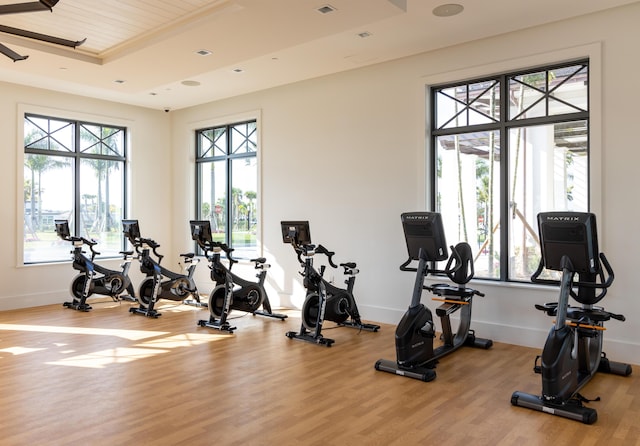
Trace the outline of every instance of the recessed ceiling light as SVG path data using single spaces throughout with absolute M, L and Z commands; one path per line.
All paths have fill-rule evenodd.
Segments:
M 366 31 L 364 32 L 358 33 L 357 35 L 362 38 L 366 38 L 371 36 L 371 33 Z
M 201 83 L 197 81 L 191 80 L 185 80 L 181 82 L 182 85 L 192 87 L 201 85 Z
M 156 96 L 158 94 L 154 92 L 150 92 L 149 95 L 154 96 Z
M 201 56 L 207 56 L 212 54 L 212 52 L 208 50 L 204 49 L 199 49 L 201 50 L 196 51 L 196 55 L 197 54 Z
M 233 68 L 233 72 L 238 73 L 242 73 L 244 70 L 240 68 L 235 68 L 234 70 Z
M 121 84 L 125 83 L 126 81 L 121 79 L 117 79 L 113 81 L 114 83 Z
M 456 15 L 460 13 L 464 10 L 463 6 L 459 4 L 445 4 L 435 7 L 432 12 L 434 16 L 441 17 L 447 17 Z
M 317 11 L 323 14 L 324 14 L 330 13 L 336 11 L 336 8 L 328 4 L 316 9 L 318 10 Z

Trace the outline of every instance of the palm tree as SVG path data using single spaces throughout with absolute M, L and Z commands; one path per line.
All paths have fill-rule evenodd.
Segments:
M 257 193 L 254 191 L 247 191 L 244 195 L 249 201 L 249 203 L 247 207 L 247 230 L 250 230 L 251 226 L 251 214 L 255 215 L 255 210 L 254 201 L 257 197 Z
M 30 201 L 30 230 L 36 229 L 40 230 L 42 222 L 42 202 L 41 198 L 42 194 L 42 173 L 48 170 L 67 166 L 69 163 L 67 160 L 63 161 L 56 160 L 56 158 L 45 155 L 29 154 L 26 158 L 24 164 L 31 172 L 31 177 L 30 181 L 31 191 L 29 195 Z M 37 218 L 35 211 L 37 207 Z M 35 190 L 37 186 L 37 193 Z M 37 201 L 38 206 L 35 205 Z

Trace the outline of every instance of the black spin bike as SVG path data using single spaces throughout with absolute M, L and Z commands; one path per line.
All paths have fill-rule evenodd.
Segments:
M 72 243 L 74 247 L 73 252 L 73 260 L 72 267 L 81 272 L 73 278 L 70 287 L 70 292 L 74 299 L 70 302 L 64 302 L 64 307 L 86 312 L 93 308 L 86 302 L 89 297 L 95 294 L 111 297 L 115 301 L 124 300 L 135 301 L 135 291 L 128 274 L 131 264 L 133 251 L 120 251 L 123 258 L 120 271 L 109 269 L 100 265 L 95 262 L 95 257 L 100 254 L 94 248 L 96 241 L 70 235 L 68 220 L 55 220 L 56 233 L 61 239 Z M 83 249 L 84 245 L 89 246 L 92 255 L 88 258 Z
M 211 278 L 216 284 L 209 297 L 208 305 L 211 317 L 207 320 L 199 320 L 198 325 L 232 333 L 237 328 L 228 322 L 228 317 L 232 310 L 236 310 L 257 315 L 283 320 L 288 316 L 273 312 L 264 284 L 269 266 L 264 257 L 255 258 L 250 260 L 259 272 L 256 276 L 258 280 L 257 282 L 246 280 L 238 276 L 231 271 L 233 265 L 239 261 L 232 257 L 233 248 L 228 247 L 225 243 L 213 241 L 210 222 L 206 220 L 191 220 L 190 224 L 192 237 L 204 252 L 205 256 L 210 264 Z M 228 267 L 223 264 L 220 252 L 224 252 L 229 263 Z
M 291 244 L 303 269 L 301 273 L 304 277 L 303 284 L 307 291 L 301 314 L 302 323 L 299 332 L 292 331 L 286 332 L 287 337 L 329 347 L 336 341 L 323 336 L 321 332 L 323 324 L 326 320 L 334 322 L 338 325 L 376 332 L 380 329 L 379 325 L 371 324 L 362 322 L 353 293 L 355 282 L 355 276 L 358 272 L 356 264 L 352 262 L 339 264 L 344 268 L 344 274 L 349 277 L 345 282 L 348 288 L 344 289 L 335 286 L 323 278 L 326 265 L 322 265 L 319 271 L 313 266 L 313 255 L 318 254 L 324 254 L 333 268 L 339 268 L 331 259 L 335 253 L 327 250 L 324 246 L 311 244 L 309 221 L 281 221 L 281 230 L 284 243 Z
M 148 276 L 140 283 L 138 297 L 139 307 L 132 307 L 129 311 L 133 313 L 155 318 L 162 315 L 154 308 L 159 299 L 163 299 L 181 302 L 198 306 L 202 306 L 197 288 L 193 276 L 198 260 L 193 253 L 181 254 L 187 274 L 173 272 L 160 265 L 163 256 L 156 251 L 161 246 L 153 240 L 141 237 L 138 220 L 122 220 L 123 232 L 135 249 L 139 256 L 141 272 Z M 155 257 L 151 256 L 151 251 Z

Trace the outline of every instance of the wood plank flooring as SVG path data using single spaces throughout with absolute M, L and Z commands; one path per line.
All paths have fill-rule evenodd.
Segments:
M 4 445 L 340 445 L 528 445 L 603 444 L 640 445 L 640 376 L 635 374 L 628 377 L 598 375 L 581 391 L 588 398 L 602 397 L 602 401 L 590 403 L 598 412 L 599 420 L 591 426 L 510 405 L 512 391 L 540 392 L 540 376 L 532 373 L 533 361 L 539 350 L 497 343 L 489 351 L 464 348 L 440 360 L 436 380 L 426 383 L 374 370 L 374 364 L 379 358 L 395 359 L 394 326 L 384 324 L 377 334 L 330 326 L 324 333 L 336 341 L 331 349 L 285 338 L 285 332 L 300 328 L 296 311 L 285 322 L 232 312 L 237 330 L 233 336 L 197 326 L 197 321 L 208 317 L 207 310 L 161 301 L 162 318 L 150 319 L 128 313 L 131 304 L 92 299 L 93 311 L 81 313 L 55 305 L 0 313 L 0 442 Z

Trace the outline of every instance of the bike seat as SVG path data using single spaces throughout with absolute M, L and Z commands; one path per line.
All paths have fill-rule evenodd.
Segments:
M 189 258 L 193 258 L 195 255 L 195 253 L 183 253 L 185 254 L 180 254 L 181 257 Z
M 346 268 L 353 269 L 357 266 L 355 262 L 348 262 L 346 263 L 341 263 L 340 266 Z
M 262 257 L 258 257 L 260 258 L 251 259 L 250 261 L 258 264 L 262 264 L 266 262 L 267 261 L 266 258 Z
M 437 284 L 426 288 L 434 294 L 441 296 L 454 296 L 462 298 L 469 298 L 475 295 L 484 296 L 484 294 L 476 290 L 470 288 L 454 286 L 447 284 Z
M 546 312 L 548 316 L 555 316 L 557 313 L 557 302 L 549 302 L 551 303 L 546 303 L 542 305 L 538 304 L 535 304 L 534 307 L 538 310 Z
M 129 256 L 133 255 L 133 251 L 121 251 L 118 253 L 124 255 Z
M 585 309 L 573 307 L 569 307 L 567 310 L 567 318 L 573 321 L 580 322 L 588 321 L 593 322 L 602 322 L 610 320 L 612 316 L 612 314 L 604 310 L 599 308 L 593 309 Z

